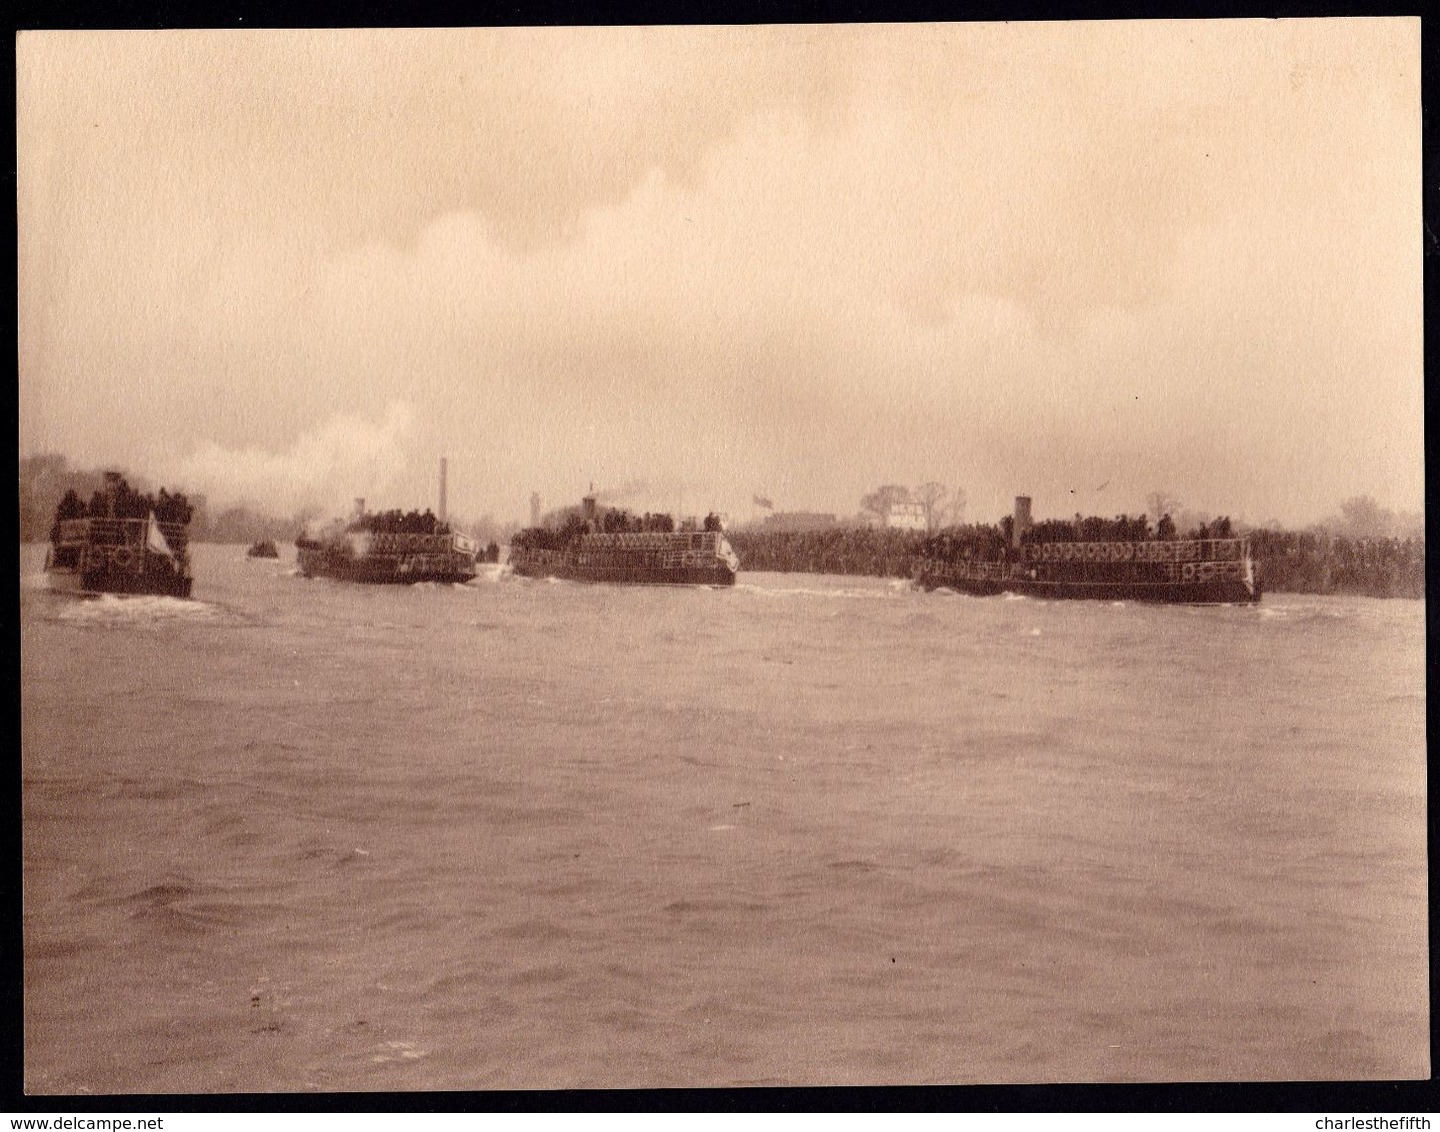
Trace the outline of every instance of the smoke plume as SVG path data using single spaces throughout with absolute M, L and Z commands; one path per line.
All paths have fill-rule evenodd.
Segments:
M 207 496 L 212 506 L 248 505 L 273 513 L 309 510 L 335 516 L 348 515 L 356 497 L 382 495 L 404 471 L 414 415 L 408 404 L 399 401 L 390 403 L 382 420 L 376 422 L 341 413 L 314 429 L 301 434 L 287 451 L 274 452 L 260 448 L 227 449 L 211 442 L 202 446 L 178 466 L 176 480 Z

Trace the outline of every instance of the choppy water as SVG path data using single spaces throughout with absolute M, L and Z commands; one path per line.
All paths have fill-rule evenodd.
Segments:
M 168 1092 L 1045 1081 L 1405 1078 L 1428 1074 L 1423 604 L 1271 594 L 1260 608 L 1177 608 L 922 595 L 882 580 L 747 574 L 733 591 L 592 587 L 489 576 L 468 587 L 366 588 L 294 577 L 292 559 L 246 561 L 242 548 L 198 547 L 196 600 L 61 598 L 37 586 L 38 549 L 21 555 L 26 1085 L 31 1092 Z

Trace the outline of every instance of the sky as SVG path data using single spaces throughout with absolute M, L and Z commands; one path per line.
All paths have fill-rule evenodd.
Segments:
M 305 31 L 24 32 L 17 39 L 19 446 L 21 456 L 60 451 L 79 467 L 116 466 L 212 499 L 284 514 L 365 496 L 373 506 L 434 507 L 440 456 L 448 457 L 451 514 L 528 520 L 532 491 L 548 511 L 595 489 L 637 509 L 757 517 L 756 495 L 780 509 L 853 514 L 879 484 L 937 481 L 966 494 L 968 520 L 994 521 L 1027 493 L 1038 517 L 1139 512 L 1157 489 L 1195 510 L 1295 525 L 1322 519 L 1362 493 L 1395 510 L 1421 510 L 1424 500 L 1420 24 L 1412 18 L 989 24 Z

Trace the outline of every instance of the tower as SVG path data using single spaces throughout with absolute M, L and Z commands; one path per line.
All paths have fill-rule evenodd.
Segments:
M 1011 537 L 1013 546 L 1019 546 L 1022 535 L 1029 530 L 1032 524 L 1031 511 L 1031 498 L 1026 496 L 1017 496 L 1015 500 L 1013 525 Z

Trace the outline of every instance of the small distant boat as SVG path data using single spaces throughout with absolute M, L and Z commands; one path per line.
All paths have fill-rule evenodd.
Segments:
M 251 545 L 247 552 L 247 557 L 256 558 L 277 559 L 280 555 L 275 541 L 269 540 L 261 540 Z
M 708 517 L 703 528 L 674 530 L 671 516 L 651 516 L 651 524 L 670 529 L 645 529 L 644 522 L 625 512 L 611 511 L 601 515 L 593 495 L 584 497 L 582 511 L 560 530 L 537 527 L 520 532 L 511 542 L 509 564 L 516 575 L 590 582 L 725 586 L 734 585 L 741 563 L 724 535 L 717 515 Z
M 146 594 L 189 598 L 193 584 L 188 551 L 188 526 L 192 510 L 183 494 L 169 495 L 162 488 L 158 499 L 132 491 L 119 472 L 105 475 L 105 489 L 86 504 L 69 491 L 57 509 L 44 569 L 49 587 L 55 591 L 85 594 Z

